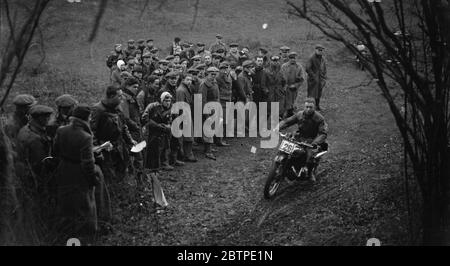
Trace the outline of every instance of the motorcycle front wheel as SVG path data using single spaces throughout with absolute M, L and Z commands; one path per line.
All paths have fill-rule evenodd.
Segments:
M 267 178 L 264 188 L 264 198 L 267 199 L 272 199 L 274 198 L 282 180 L 280 177 L 282 169 L 282 164 L 280 163 L 273 163 L 273 164 Z

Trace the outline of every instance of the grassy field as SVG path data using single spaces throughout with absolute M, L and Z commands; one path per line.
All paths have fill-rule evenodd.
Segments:
M 207 161 L 200 155 L 201 160 L 167 176 L 161 177 L 170 206 L 165 212 L 149 214 L 138 209 L 138 199 L 125 197 L 115 210 L 116 222 L 113 233 L 99 240 L 99 244 L 124 245 L 201 245 L 205 244 L 246 245 L 364 245 L 369 237 L 379 237 L 384 244 L 399 245 L 407 243 L 407 220 L 401 172 L 401 141 L 389 110 L 375 84 L 350 89 L 371 79 L 351 64 L 351 57 L 340 45 L 328 40 L 304 21 L 288 16 L 285 2 L 281 0 L 235 0 L 231 1 L 201 0 L 197 19 L 193 29 L 194 1 L 169 0 L 158 9 L 158 1 L 153 2 L 143 11 L 144 1 L 130 1 L 110 0 L 94 43 L 87 42 L 93 22 L 98 1 L 84 1 L 79 4 L 70 4 L 64 1 L 53 1 L 42 21 L 46 55 L 45 65 L 35 68 L 39 57 L 37 50 L 32 50 L 13 93 L 32 92 L 42 102 L 50 104 L 59 94 L 70 93 L 78 97 L 81 102 L 94 103 L 100 99 L 109 80 L 109 72 L 104 61 L 115 43 L 126 43 L 127 39 L 154 38 L 156 47 L 166 49 L 175 36 L 193 42 L 202 41 L 210 44 L 217 33 L 223 34 L 226 42 L 236 41 L 253 49 L 264 46 L 276 53 L 281 45 L 287 45 L 300 54 L 301 63 L 312 53 L 313 46 L 318 42 L 324 44 L 329 65 L 329 85 L 324 93 L 324 114 L 329 124 L 331 152 L 323 164 L 319 182 L 313 186 L 303 184 L 287 188 L 279 198 L 269 203 L 262 199 L 262 187 L 275 150 L 260 150 L 255 154 L 248 152 L 258 139 L 231 139 L 232 146 L 220 151 L 216 162 Z M 305 96 L 306 85 L 302 86 L 298 101 Z M 261 27 L 263 23 L 269 23 L 266 30 Z

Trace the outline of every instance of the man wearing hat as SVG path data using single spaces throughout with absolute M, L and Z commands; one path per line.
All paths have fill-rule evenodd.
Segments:
M 193 141 L 194 141 L 193 134 L 193 128 L 194 124 L 193 123 L 194 119 L 193 115 L 194 109 L 194 94 L 192 90 L 192 84 L 193 78 L 191 74 L 186 74 L 182 80 L 176 91 L 176 102 L 184 102 L 188 104 L 190 108 L 191 112 L 191 118 L 190 116 L 191 122 L 190 124 L 191 128 L 191 137 L 182 136 L 184 159 L 184 161 L 189 162 L 198 162 L 194 155 L 192 151 Z
M 150 103 L 146 108 L 142 116 L 142 122 L 146 130 L 147 147 L 144 165 L 146 169 L 155 170 L 161 169 L 168 171 L 175 169 L 171 165 L 170 167 L 168 155 L 170 151 L 171 126 L 172 120 L 171 108 L 172 106 L 172 98 L 171 94 L 167 92 L 162 92 L 160 99 L 156 102 Z
M 200 90 L 202 94 L 203 107 L 209 102 L 217 102 L 220 100 L 219 95 L 220 94 L 216 78 L 218 74 L 219 70 L 215 67 L 209 67 L 206 72 L 207 72 L 206 78 L 200 86 Z M 213 138 L 208 137 L 204 136 L 203 138 L 204 146 L 204 151 L 206 158 L 213 159 L 211 160 L 216 160 L 216 158 L 212 152 L 211 146 L 213 142 Z M 203 122 L 209 117 L 214 114 L 203 114 Z
M 72 95 L 68 94 L 63 94 L 55 99 L 55 103 L 57 107 L 57 113 L 54 120 L 51 122 L 47 128 L 48 133 L 52 138 L 56 135 L 56 130 L 61 126 L 68 125 L 70 122 L 69 118 L 71 114 L 74 109 L 78 104 L 78 102 Z
M 172 71 L 165 76 L 167 81 L 163 88 L 159 91 L 158 95 L 160 96 L 165 92 L 169 92 L 172 97 L 172 99 L 176 99 L 176 92 L 179 76 L 178 72 Z M 170 144 L 170 150 L 171 150 L 169 163 L 172 165 L 178 166 L 182 166 L 185 164 L 177 159 L 179 155 L 180 151 L 180 140 L 172 136 L 171 135 Z
M 311 55 L 306 64 L 306 73 L 308 74 L 307 83 L 307 96 L 315 99 L 316 103 L 316 110 L 321 111 L 320 104 L 320 100 L 322 93 L 322 91 L 326 84 L 327 76 L 327 72 L 326 63 L 325 59 L 323 55 L 324 48 L 321 44 L 315 45 L 315 51 L 313 55 Z
M 107 67 L 111 69 L 116 65 L 117 61 L 125 58 L 125 56 L 122 50 L 122 45 L 120 44 L 115 44 L 114 49 L 111 53 L 111 55 L 107 57 L 107 59 L 106 63 Z
M 220 102 L 222 107 L 223 123 L 224 132 L 226 133 L 226 125 L 232 123 L 228 120 L 232 119 L 232 115 L 227 112 L 226 103 L 232 101 L 232 79 L 230 73 L 230 68 L 228 63 L 222 62 L 219 66 L 219 73 L 216 79 L 219 88 Z M 222 137 L 216 137 L 215 141 L 217 146 L 229 146 L 229 144 L 224 141 Z M 224 138 L 225 136 L 228 134 L 224 134 Z
M 104 159 L 101 164 L 101 168 L 105 177 L 106 181 L 110 183 L 114 181 L 122 181 L 125 177 L 129 159 L 129 155 L 128 148 L 137 143 L 131 136 L 124 115 L 119 106 L 120 106 L 122 99 L 122 91 L 120 88 L 113 86 L 108 86 L 106 89 L 105 97 L 99 102 L 94 105 L 92 113 L 92 118 L 90 122 L 91 129 L 93 133 L 95 145 L 100 145 L 108 141 L 110 141 L 113 146 L 113 150 L 102 152 Z
M 286 116 L 292 116 L 294 112 L 294 104 L 298 94 L 298 91 L 304 80 L 304 72 L 303 68 L 300 63 L 296 62 L 297 53 L 292 51 L 289 55 L 289 62 L 282 64 L 281 71 L 286 81 L 286 87 L 287 85 L 286 94 Z
M 242 71 L 238 76 L 239 89 L 236 93 L 236 101 L 240 101 L 245 103 L 249 101 L 253 101 L 253 97 L 252 96 L 253 94 L 251 76 L 253 72 L 252 71 L 252 70 L 254 66 L 253 62 L 249 60 L 246 61 L 242 63 Z
M 211 66 L 218 68 L 219 68 L 219 66 L 223 59 L 223 56 L 221 54 L 217 53 L 213 53 L 212 56 L 212 64 Z
M 195 68 L 200 71 L 199 72 L 197 76 L 202 83 L 204 78 L 205 78 L 206 74 L 205 75 L 206 64 L 202 64 L 204 63 L 200 64 Z
M 230 46 L 230 49 L 225 59 L 225 61 L 227 61 L 231 64 L 233 63 L 237 65 L 239 64 L 239 57 L 238 46 L 240 46 L 236 43 L 232 43 L 228 46 Z
M 134 78 L 129 78 L 125 83 L 123 90 L 123 99 L 121 102 L 120 106 L 125 118 L 126 124 L 133 139 L 138 142 L 142 142 L 141 119 L 141 110 L 137 100 L 137 96 L 139 89 L 140 83 L 138 79 Z M 141 153 L 131 153 L 130 159 L 131 159 L 130 169 L 133 174 L 138 182 L 142 181 L 143 171 L 143 161 Z
M 129 39 L 127 43 L 127 47 L 124 52 L 125 56 L 126 57 L 133 56 L 135 51 L 136 51 L 135 41 L 133 39 Z
M 202 59 L 200 55 L 196 55 L 192 57 L 191 60 L 190 67 L 194 68 L 198 66 L 202 61 Z
M 277 55 L 273 55 L 270 59 L 270 65 L 267 71 L 267 85 L 269 89 L 269 102 L 279 102 L 279 114 L 282 118 L 284 113 L 286 102 L 285 104 L 286 88 L 286 81 L 281 71 L 281 65 L 280 63 L 281 57 Z M 270 104 L 269 109 L 270 111 Z
M 152 73 L 155 69 L 155 65 L 152 59 L 152 57 L 151 53 L 147 52 L 142 55 L 142 61 L 143 59 L 142 66 L 142 74 L 144 79 Z
M 145 53 L 144 52 L 144 49 L 147 47 L 145 43 L 145 40 L 143 39 L 139 39 L 137 42 L 137 49 L 140 50 L 141 54 Z
M 147 39 L 145 47 L 143 51 L 143 54 L 147 53 L 151 53 L 154 47 L 153 40 L 154 39 Z
M 280 47 L 280 51 L 279 55 L 281 59 L 281 64 L 283 64 L 289 61 L 289 56 L 290 48 L 284 45 Z
M 28 113 L 31 107 L 37 103 L 36 99 L 32 95 L 26 94 L 21 94 L 16 96 L 13 100 L 13 104 L 15 105 L 15 109 L 12 115 L 8 119 L 5 126 L 5 132 L 8 137 L 14 142 L 19 132 L 19 130 L 27 124 L 29 120 L 28 117 Z
M 216 53 L 219 49 L 223 49 L 224 52 L 226 52 L 226 45 L 222 40 L 223 38 L 221 34 L 218 34 L 217 33 L 215 42 L 211 45 L 209 51 L 212 53 Z
M 241 66 L 242 66 L 242 64 L 246 61 L 250 59 L 249 54 L 246 53 L 242 51 L 240 51 L 239 54 L 239 61 L 238 65 Z
M 93 136 L 89 124 L 89 119 L 91 111 L 90 107 L 86 105 L 79 105 L 73 110 L 70 124 L 58 128 L 54 143 L 54 154 L 59 160 L 59 164 L 56 175 L 57 191 L 57 214 L 58 222 L 57 224 L 58 232 L 68 236 L 87 237 L 93 236 L 98 229 L 97 216 L 97 209 L 94 188 L 100 184 L 99 174 L 96 170 L 93 148 Z
M 43 159 L 51 155 L 51 139 L 47 133 L 47 129 L 53 109 L 44 105 L 33 105 L 29 111 L 31 118 L 27 125 L 21 128 L 17 136 L 18 152 L 21 156 L 21 160 L 28 166 L 30 167 L 34 176 L 39 177 L 41 176 L 42 164 Z M 40 184 L 38 180 L 34 180 L 35 183 L 27 184 L 34 186 L 35 190 L 44 184 Z
M 148 104 L 152 103 L 153 102 L 158 102 L 159 100 L 157 95 L 160 89 L 160 77 L 159 77 L 155 75 L 150 75 L 145 78 L 145 84 L 146 84 L 143 88 L 138 94 L 136 98 L 137 101 L 140 109 L 143 112 Z

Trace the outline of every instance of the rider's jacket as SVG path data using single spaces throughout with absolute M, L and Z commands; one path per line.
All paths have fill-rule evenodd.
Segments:
M 327 137 L 328 131 L 328 126 L 324 119 L 322 115 L 316 111 L 310 116 L 306 115 L 305 111 L 300 111 L 292 116 L 285 120 L 280 127 L 280 130 L 290 127 L 294 124 L 298 124 L 298 130 L 296 135 L 303 141 L 306 141 L 312 144 L 320 144 L 324 143 Z

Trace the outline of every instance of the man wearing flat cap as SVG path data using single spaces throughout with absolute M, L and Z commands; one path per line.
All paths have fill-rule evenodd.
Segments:
M 263 58 L 263 67 L 264 69 L 268 67 L 269 65 L 269 51 L 264 47 L 260 47 L 258 51 L 258 56 L 264 57 Z
M 90 123 L 91 129 L 93 133 L 95 145 L 101 145 L 109 140 L 113 146 L 112 150 L 103 150 L 102 153 L 104 158 L 100 165 L 105 178 L 106 182 L 122 182 L 126 176 L 126 171 L 129 161 L 129 155 L 128 148 L 137 143 L 131 136 L 123 113 L 120 107 L 121 102 L 123 98 L 122 91 L 119 87 L 109 86 L 106 89 L 105 97 L 93 106 L 92 117 Z
M 30 167 L 34 176 L 39 177 L 41 176 L 42 164 L 43 159 L 51 155 L 51 139 L 47 133 L 47 127 L 54 109 L 44 105 L 33 105 L 29 111 L 31 118 L 27 125 L 21 128 L 17 136 L 18 152 L 21 156 L 21 160 Z M 34 182 L 30 184 L 36 188 L 34 189 L 40 189 L 43 184 L 38 182 L 40 180 L 34 180 Z
M 113 68 L 114 67 L 115 67 L 118 60 L 123 60 L 125 57 L 124 53 L 122 50 L 122 45 L 120 44 L 116 44 L 114 45 L 114 49 L 111 53 L 107 58 L 106 63 L 107 67 L 111 69 L 112 72 Z
M 215 67 L 209 67 L 206 71 L 207 75 L 205 79 L 200 86 L 200 90 L 202 94 L 202 99 L 203 105 L 202 109 L 209 102 L 220 102 L 220 94 L 218 85 L 216 80 L 219 70 Z M 213 138 L 209 137 L 203 136 L 204 149 L 205 157 L 213 160 L 217 160 L 212 151 L 211 145 L 214 143 Z M 203 114 L 203 122 L 211 116 L 213 115 L 212 113 L 210 114 Z
M 281 58 L 281 64 L 283 64 L 289 61 L 289 55 L 290 49 L 289 47 L 284 45 L 280 47 L 280 51 L 279 55 Z
M 125 57 L 133 56 L 134 52 L 136 51 L 136 47 L 135 40 L 131 39 L 127 41 L 127 47 L 124 52 Z
M 61 126 L 68 125 L 70 122 L 69 117 L 70 119 L 71 114 L 74 109 L 78 104 L 78 102 L 72 95 L 68 94 L 63 94 L 55 99 L 55 104 L 57 107 L 57 113 L 54 120 L 50 122 L 48 127 L 47 128 L 48 133 L 52 138 L 56 135 L 56 130 Z
M 220 101 L 222 108 L 224 136 L 225 138 L 226 134 L 226 125 L 231 123 L 230 119 L 232 119 L 231 114 L 227 114 L 226 103 L 232 101 L 232 78 L 230 74 L 230 68 L 228 62 L 222 62 L 219 66 L 219 73 L 216 79 L 219 89 Z M 215 142 L 217 146 L 229 146 L 229 144 L 224 141 L 222 137 L 216 137 Z
M 205 44 L 200 42 L 201 43 L 197 43 L 196 55 L 199 55 L 202 59 L 203 62 L 203 59 L 206 54 L 210 54 L 210 52 L 206 50 L 205 49 Z
M 237 65 L 239 64 L 239 57 L 238 46 L 240 46 L 236 43 L 232 43 L 228 46 L 230 46 L 230 49 L 225 59 L 227 61 L 231 64 L 233 63 Z
M 222 40 L 223 38 L 221 34 L 218 34 L 217 33 L 215 42 L 211 45 L 209 51 L 212 53 L 216 53 L 219 49 L 223 49 L 226 53 L 226 45 Z
M 307 80 L 307 96 L 316 100 L 316 110 L 321 111 L 320 104 L 320 99 L 322 95 L 322 91 L 326 84 L 327 76 L 327 72 L 326 63 L 325 59 L 323 55 L 324 48 L 321 44 L 315 45 L 315 50 L 313 55 L 311 55 L 306 64 L 306 72 L 308 77 Z
M 145 47 L 146 48 L 145 40 L 143 39 L 139 39 L 137 42 L 137 49 L 140 50 L 141 54 L 145 53 L 144 52 Z
M 146 42 L 145 47 L 143 51 L 143 54 L 147 53 L 151 53 L 152 49 L 154 48 L 153 39 L 149 38 L 151 39 L 147 39 Z
M 294 104 L 297 97 L 299 88 L 303 84 L 304 80 L 304 71 L 302 65 L 296 61 L 297 53 L 295 52 L 290 52 L 288 58 L 289 56 L 289 61 L 285 63 L 281 66 L 281 71 L 286 81 L 286 87 L 287 85 L 286 94 L 286 116 L 289 117 L 294 114 Z
M 5 126 L 5 132 L 8 137 L 13 141 L 13 145 L 14 147 L 14 142 L 19 132 L 19 130 L 27 124 L 29 120 L 28 117 L 28 113 L 31 107 L 37 103 L 36 99 L 32 95 L 26 94 L 21 94 L 16 96 L 13 100 L 13 104 L 15 105 L 15 109 L 12 115 L 8 119 Z
M 282 118 L 285 110 L 286 101 L 285 103 L 286 89 L 286 81 L 281 71 L 281 65 L 280 63 L 281 57 L 277 55 L 273 55 L 270 59 L 271 59 L 269 68 L 267 69 L 268 75 L 267 81 L 267 85 L 269 89 L 269 102 L 279 102 L 279 114 Z

